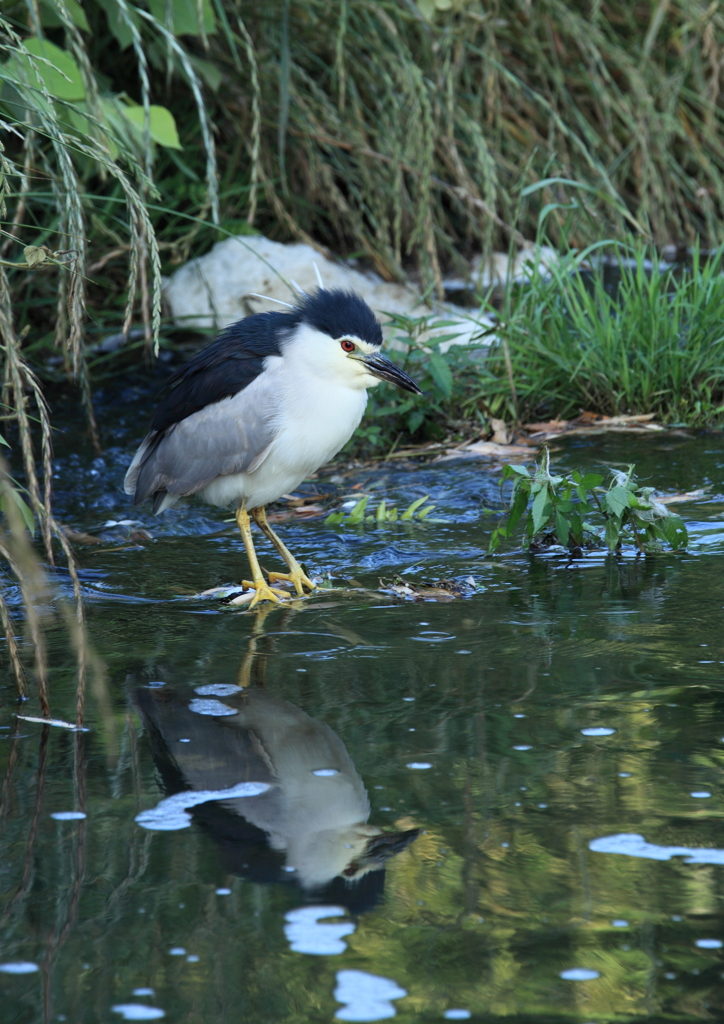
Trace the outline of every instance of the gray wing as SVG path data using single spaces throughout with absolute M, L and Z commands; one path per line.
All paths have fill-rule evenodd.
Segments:
M 262 463 L 278 431 L 276 390 L 272 381 L 265 381 L 262 375 L 243 391 L 206 407 L 175 424 L 164 432 L 153 432 L 144 439 L 129 468 L 124 483 L 125 493 L 134 494 L 134 504 L 139 504 L 150 495 L 164 492 L 170 496 L 192 495 L 218 477 L 253 470 Z

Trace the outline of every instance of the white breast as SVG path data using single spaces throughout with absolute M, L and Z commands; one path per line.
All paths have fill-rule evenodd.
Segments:
M 264 389 L 267 395 L 272 391 L 278 404 L 279 429 L 264 458 L 253 472 L 218 477 L 198 493 L 209 503 L 222 506 L 237 504 L 244 498 L 249 509 L 263 505 L 296 488 L 305 478 L 327 462 L 346 444 L 361 420 L 367 401 L 367 392 L 364 388 L 352 387 L 341 381 L 326 379 L 311 371 L 303 359 L 289 358 L 285 352 L 285 358 L 269 356 L 265 362 L 265 375 L 269 374 L 269 387 Z

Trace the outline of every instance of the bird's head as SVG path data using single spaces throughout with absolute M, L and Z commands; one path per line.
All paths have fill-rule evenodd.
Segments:
M 298 879 L 304 888 L 313 889 L 326 885 L 335 877 L 344 877 L 349 883 L 358 880 L 369 872 L 382 869 L 388 860 L 408 847 L 420 833 L 420 829 L 411 829 L 399 832 L 385 833 L 375 826 L 363 822 L 343 828 L 325 830 L 303 836 L 303 842 L 297 842 L 288 853 L 296 870 Z
M 284 343 L 285 356 L 288 351 L 321 376 L 356 389 L 365 389 L 375 386 L 382 380 L 390 381 L 399 387 L 415 394 L 421 394 L 419 387 L 407 374 L 381 352 L 382 332 L 374 313 L 363 299 L 351 292 L 321 289 L 314 294 L 304 297 L 289 319 L 294 321 Z

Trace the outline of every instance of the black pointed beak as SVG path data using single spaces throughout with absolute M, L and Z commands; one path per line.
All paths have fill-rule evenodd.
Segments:
M 366 367 L 369 373 L 380 379 L 389 381 L 401 388 L 414 394 L 422 394 L 421 390 L 415 382 L 401 369 L 389 359 L 380 353 L 370 353 L 359 357 Z
M 401 832 L 391 833 L 384 833 L 372 838 L 367 845 L 364 854 L 364 861 L 381 863 L 405 850 L 420 834 L 421 829 L 416 828 Z

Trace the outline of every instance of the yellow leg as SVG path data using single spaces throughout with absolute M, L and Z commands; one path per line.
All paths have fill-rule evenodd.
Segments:
M 310 592 L 317 587 L 308 577 L 286 546 L 273 530 L 266 519 L 265 507 L 261 506 L 252 510 L 251 514 L 258 526 L 270 540 L 290 570 L 289 573 L 269 573 L 269 579 L 270 583 L 280 580 L 290 581 L 295 587 L 298 596 L 303 596 L 306 587 Z
M 284 591 L 272 589 L 264 579 L 257 558 L 252 539 L 249 515 L 244 505 L 237 508 L 236 517 L 252 572 L 253 581 L 242 581 L 242 586 L 253 588 L 256 592 L 249 606 L 251 608 L 261 601 L 268 600 L 280 604 L 280 598 L 289 597 Z
M 240 665 L 237 682 L 242 689 L 248 689 L 256 680 L 263 686 L 265 681 L 266 654 L 257 650 L 257 641 L 265 638 L 264 625 L 266 617 L 275 610 L 273 605 L 266 603 L 258 608 L 255 614 L 251 635 L 248 641 L 248 647 Z

